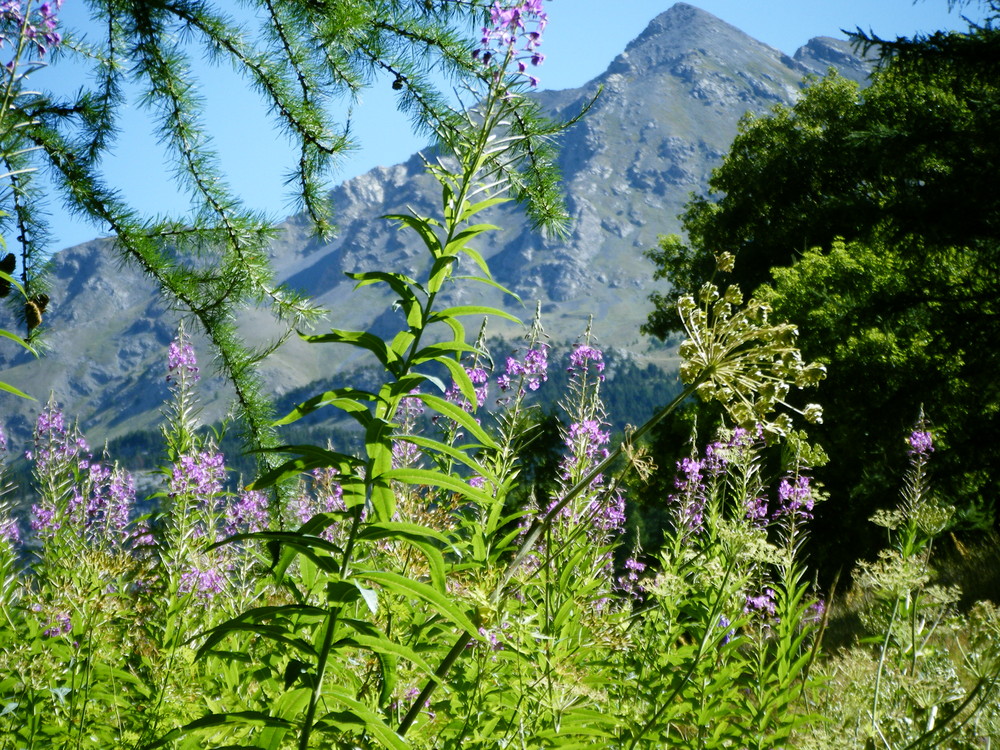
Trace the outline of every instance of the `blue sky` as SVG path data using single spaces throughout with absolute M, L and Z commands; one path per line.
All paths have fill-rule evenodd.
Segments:
M 772 0 L 692 0 L 695 4 L 760 40 L 790 54 L 814 36 L 843 36 L 840 30 L 861 27 L 888 38 L 943 28 L 967 28 L 959 10 L 949 12 L 947 0 Z M 230 184 L 248 205 L 279 220 L 293 211 L 282 183 L 295 155 L 270 129 L 262 107 L 230 71 L 207 67 L 202 71 L 208 123 Z M 579 86 L 602 72 L 611 60 L 659 13 L 672 6 L 671 0 L 620 0 L 610 5 L 606 0 L 548 0 L 550 20 L 543 47 L 547 60 L 540 70 L 541 88 L 559 89 Z M 133 102 L 125 113 L 122 139 L 113 157 L 104 164 L 109 183 L 116 186 L 141 210 L 179 215 L 185 210 L 185 201 L 173 184 L 161 150 L 149 132 L 146 113 Z M 426 139 L 411 133 L 406 119 L 396 112 L 388 80 L 369 91 L 353 114 L 353 130 L 359 136 L 361 148 L 344 161 L 335 182 L 363 173 L 375 166 L 397 164 L 425 145 Z M 54 200 L 48 207 L 53 219 L 53 251 L 102 235 L 102 227 L 71 219 Z M 33 84 L 42 88 L 78 85 L 80 79 L 68 60 L 37 74 Z M 65 25 L 78 27 L 86 21 L 82 0 L 65 0 L 61 15 Z M 981 20 L 976 3 L 963 9 L 973 20 Z

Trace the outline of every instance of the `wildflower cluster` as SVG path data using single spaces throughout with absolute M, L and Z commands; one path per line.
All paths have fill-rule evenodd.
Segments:
M 918 429 L 913 431 L 907 439 L 910 455 L 926 458 L 934 450 L 933 445 L 932 436 L 930 432 Z
M 498 377 L 497 382 L 498 387 L 505 393 L 514 389 L 536 391 L 547 381 L 548 355 L 548 345 L 543 343 L 528 349 L 521 360 L 511 356 L 507 356 L 504 374 Z
M 483 27 L 480 47 L 473 52 L 473 57 L 488 67 L 497 60 L 503 68 L 509 60 L 516 61 L 518 73 L 527 75 L 528 65 L 538 67 L 546 57 L 538 49 L 542 41 L 542 36 L 548 20 L 547 14 L 543 9 L 543 0 L 526 0 L 522 3 L 511 5 L 495 0 L 490 11 L 490 25 Z M 534 75 L 528 75 L 530 86 L 537 86 L 538 80 Z
M 89 451 L 89 447 L 83 436 L 75 427 L 71 429 L 67 427 L 63 413 L 51 400 L 38 415 L 34 432 L 34 449 L 26 452 L 25 456 L 30 461 L 34 461 L 38 473 L 45 474 L 66 466 L 82 453 Z
M 58 23 L 57 13 L 62 4 L 62 0 L 58 0 L 42 2 L 36 9 L 32 9 L 30 0 L 24 6 L 20 0 L 3 0 L 0 4 L 0 49 L 9 42 L 16 47 L 18 38 L 22 37 L 31 44 L 40 57 L 45 55 L 47 51 L 58 46 L 62 40 L 61 34 L 57 31 Z M 12 70 L 14 64 L 12 60 L 7 65 L 8 70 Z
M 314 469 L 310 474 L 311 482 L 309 486 L 303 486 L 301 491 L 292 500 L 289 504 L 289 515 L 292 522 L 299 525 L 304 524 L 317 514 L 343 512 L 346 508 L 343 499 L 343 489 L 337 480 L 338 476 L 335 470 L 328 468 Z
M 782 479 L 778 489 L 780 505 L 776 512 L 776 516 L 781 515 L 789 515 L 804 519 L 811 519 L 814 502 L 814 497 L 810 485 L 810 478 L 806 476 L 798 476 L 791 479 L 787 478 Z
M 193 346 L 182 330 L 178 337 L 171 342 L 168 351 L 168 368 L 167 383 L 180 378 L 189 383 L 197 382 L 200 377 L 199 371 Z
M 484 368 L 477 364 L 472 367 L 464 368 L 474 387 L 476 398 L 476 408 L 472 407 L 464 397 L 458 385 L 454 383 L 446 394 L 446 399 L 461 407 L 466 411 L 471 412 L 485 404 L 488 395 L 489 375 Z
M 99 546 L 103 545 L 118 546 L 124 541 L 136 495 L 134 480 L 130 473 L 116 465 L 109 466 L 92 458 L 85 440 L 76 427 L 68 427 L 63 414 L 53 402 L 49 402 L 37 418 L 34 436 L 34 450 L 25 454 L 35 463 L 34 472 L 43 490 L 41 500 L 32 506 L 31 529 L 42 539 L 50 539 L 62 528 L 71 533 L 75 539 Z
M 181 456 L 172 469 L 169 487 L 170 497 L 174 499 L 183 496 L 203 502 L 207 505 L 215 502 L 222 491 L 226 475 L 224 456 L 215 450 L 207 450 L 191 455 Z
M 9 547 L 14 547 L 20 543 L 20 531 L 16 520 L 8 514 L 5 504 L 0 503 L 0 570 L 2 570 L 4 549 L 4 543 Z M 4 430 L 0 427 L 0 496 L 4 493 L 3 481 L 6 468 L 7 450 L 7 438 Z
M 0 540 L 11 546 L 15 546 L 21 543 L 21 537 L 19 527 L 15 519 L 5 515 L 0 518 Z
M 603 352 L 596 348 L 587 344 L 578 344 L 574 349 L 570 356 L 570 365 L 567 369 L 568 372 L 572 373 L 579 369 L 589 367 L 589 363 L 593 362 L 594 369 L 599 374 L 603 373 L 605 366 Z
M 223 536 L 231 536 L 241 533 L 256 533 L 264 530 L 270 526 L 269 504 L 267 495 L 260 491 L 252 490 L 246 490 L 240 493 L 236 502 L 230 503 L 226 511 L 223 532 Z

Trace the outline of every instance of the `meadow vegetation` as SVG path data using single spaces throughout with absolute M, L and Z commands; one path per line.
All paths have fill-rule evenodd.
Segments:
M 857 561 L 844 592 L 820 589 L 808 552 L 815 513 L 842 500 L 814 479 L 829 457 L 810 435 L 822 417 L 823 365 L 803 357 L 796 325 L 776 319 L 769 301 L 715 281 L 734 270 L 733 254 L 715 253 L 707 279 L 675 296 L 683 389 L 642 423 L 613 440 L 607 405 L 606 355 L 588 328 L 558 362 L 537 314 L 517 351 L 490 352 L 486 318 L 511 317 L 501 310 L 446 302 L 454 285 L 496 284 L 473 243 L 496 226 L 481 222 L 480 213 L 522 192 L 553 187 L 530 179 L 558 125 L 525 126 L 545 19 L 541 0 L 492 5 L 476 52 L 477 82 L 440 136 L 450 156 L 426 161 L 442 192 L 438 214 L 385 217 L 422 240 L 426 260 L 418 279 L 387 269 L 350 274 L 359 287 L 384 283 L 395 293 L 398 330 L 390 337 L 338 329 L 302 336 L 314 345 L 360 347 L 375 365 L 379 379 L 369 388 L 346 382 L 302 400 L 273 425 L 278 430 L 325 409 L 355 423 L 351 443 L 262 445 L 252 429 L 249 442 L 269 455 L 252 476 L 232 477 L 215 433 L 199 421 L 197 355 L 183 326 L 164 357 L 168 392 L 153 496 L 137 493 L 136 478 L 88 441 L 54 401 L 41 408 L 28 455 L 33 503 L 26 515 L 0 508 L 0 748 L 627 748 L 984 748 L 1000 737 L 1000 609 L 988 599 L 971 602 L 934 562 L 964 499 L 935 492 L 936 430 L 915 400 L 912 423 L 895 437 L 902 460 L 893 507 L 872 508 L 869 520 L 886 542 L 875 558 Z M 544 483 L 525 470 L 524 455 L 538 449 L 542 420 L 531 399 L 554 369 L 565 371 L 555 464 Z M 722 420 L 680 438 L 667 462 L 650 439 L 690 399 L 715 406 Z M 659 499 L 655 535 L 631 495 L 666 473 L 672 477 Z M 15 450 L 0 431 L 0 469 Z M 30 292 L 7 271 L 8 291 Z M 1 470 L 0 494 L 11 490 Z

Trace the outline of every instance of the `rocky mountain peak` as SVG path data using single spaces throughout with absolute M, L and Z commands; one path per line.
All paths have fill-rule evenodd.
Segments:
M 850 41 L 823 36 L 814 38 L 798 49 L 794 55 L 794 61 L 818 75 L 824 75 L 831 67 L 836 68 L 841 75 L 859 82 L 866 80 L 875 61 L 874 53 L 867 59 L 861 58 L 855 51 Z
M 735 50 L 747 50 L 756 53 L 770 48 L 710 13 L 687 3 L 677 3 L 653 19 L 642 33 L 626 46 L 626 50 L 618 56 L 609 68 L 609 73 L 632 71 L 647 73 L 661 67 L 674 65 L 682 58 L 694 54 L 723 60 Z

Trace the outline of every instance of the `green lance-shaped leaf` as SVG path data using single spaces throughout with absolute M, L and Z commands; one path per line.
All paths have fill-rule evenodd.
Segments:
M 414 290 L 421 292 L 425 297 L 427 293 L 423 286 L 406 275 L 379 271 L 352 273 L 345 274 L 350 278 L 358 280 L 355 289 L 375 283 L 387 283 L 399 296 L 398 303 L 405 313 L 407 324 L 411 329 L 419 329 L 423 327 L 423 308 Z
M 454 236 L 447 244 L 444 249 L 444 255 L 454 255 L 458 253 L 466 251 L 466 243 L 471 240 L 488 231 L 500 230 L 498 226 L 483 223 L 469 226 L 463 229 Z M 484 263 L 484 273 L 489 276 L 490 274 Z
M 452 317 L 458 317 L 474 315 L 479 316 L 486 316 L 503 318 L 512 322 L 520 324 L 521 322 L 519 318 L 494 307 L 477 305 L 471 305 L 467 306 L 456 306 L 437 311 L 430 316 L 429 322 L 433 322 L 442 321 L 447 318 Z
M 354 476 L 353 469 L 364 465 L 360 458 L 310 445 L 287 445 L 268 450 L 273 452 L 296 453 L 300 456 L 276 467 L 248 485 L 248 489 L 263 489 L 274 485 L 286 478 L 295 477 L 318 468 L 332 467 L 337 468 L 342 478 L 341 483 L 346 495 L 348 486 Z
M 503 197 L 493 197 L 471 204 L 467 202 L 463 205 L 463 209 L 460 213 L 458 221 L 463 222 L 467 221 L 473 215 L 493 206 L 509 202 L 511 198 Z
M 325 594 L 327 603 L 331 605 L 342 605 L 353 604 L 361 599 L 373 614 L 377 614 L 378 608 L 377 598 L 373 598 L 371 590 L 364 587 L 354 580 L 331 580 L 326 584 Z
M 381 476 L 392 467 L 392 446 L 395 424 L 381 418 L 373 418 L 367 428 L 365 434 L 365 450 L 368 456 L 368 461 L 365 468 L 368 478 L 368 487 L 371 503 L 376 515 L 374 520 L 389 520 L 395 515 L 395 498 L 388 484 Z
M 290 650 L 297 651 L 305 656 L 315 658 L 317 654 L 312 644 L 302 639 L 281 625 L 272 625 L 249 622 L 238 619 L 229 621 L 207 632 L 208 637 L 205 642 L 196 652 L 196 658 L 201 659 L 211 652 L 218 643 L 227 636 L 237 633 L 251 633 L 273 643 L 285 654 Z M 281 649 L 280 646 L 285 646 L 289 649 Z
M 454 264 L 458 261 L 458 256 L 454 255 L 443 255 L 436 258 L 431 267 L 427 284 L 427 289 L 430 294 L 435 294 L 439 292 L 445 283 L 451 278 Z
M 496 289 L 520 302 L 521 302 L 521 297 L 511 290 L 490 278 L 475 276 L 455 276 L 454 281 L 462 280 L 478 282 Z
M 456 606 L 448 596 L 433 587 L 390 571 L 372 571 L 362 570 L 354 572 L 357 578 L 375 583 L 397 595 L 410 599 L 419 599 L 427 603 L 440 615 L 474 637 L 478 637 L 478 629 L 464 612 Z
M 456 405 L 432 394 L 421 393 L 414 395 L 425 403 L 428 408 L 454 421 L 467 430 L 469 435 L 479 441 L 481 445 L 487 448 L 497 449 L 498 447 L 496 443 L 475 420 L 472 416 Z
M 409 662 L 428 675 L 432 675 L 432 668 L 421 656 L 408 646 L 393 641 L 370 622 L 349 618 L 341 618 L 341 624 L 354 630 L 355 634 L 346 636 L 334 644 L 334 648 L 360 648 L 368 650 L 383 659 L 383 666 L 387 673 L 383 678 L 383 690 L 382 703 L 388 703 L 397 674 L 399 658 Z
M 176 740 L 196 732 L 206 729 L 218 728 L 223 726 L 242 725 L 270 726 L 290 729 L 292 725 L 287 721 L 259 711 L 241 711 L 243 712 L 215 713 L 207 715 L 171 731 L 158 740 L 148 745 L 144 746 L 144 750 L 150 750 L 172 744 Z
M 385 369 L 394 374 L 399 374 L 400 358 L 386 344 L 381 338 L 369 332 L 352 331 L 333 329 L 329 334 L 310 335 L 300 334 L 300 338 L 310 343 L 344 343 L 368 350 L 374 355 Z
M 425 449 L 443 454 L 454 460 L 467 466 L 477 474 L 487 479 L 492 483 L 499 484 L 499 478 L 490 470 L 479 462 L 462 447 L 458 447 L 430 438 L 418 435 L 398 435 L 397 439 L 411 443 Z
M 463 342 L 454 341 L 450 342 L 444 342 L 426 347 L 415 354 L 413 364 L 418 365 L 426 362 L 433 361 L 443 365 L 448 369 L 463 396 L 470 405 L 477 405 L 477 398 L 474 385 L 464 366 L 452 356 L 446 356 L 453 352 L 476 352 L 476 349 Z
M 492 280 L 492 275 L 487 262 L 483 256 L 475 249 L 467 245 L 460 248 L 460 252 L 461 252 L 469 256 L 481 270 L 485 278 Z
M 364 415 L 371 414 L 366 403 L 379 401 L 379 395 L 362 390 L 349 387 L 345 387 L 325 392 L 317 395 L 297 405 L 289 414 L 274 422 L 275 426 L 287 425 L 294 422 L 324 406 L 333 406 L 349 414 L 365 426 Z
M 15 387 L 7 383 L 0 381 L 0 390 L 10 393 L 16 396 L 31 400 L 36 400 L 34 397 L 27 394 Z
M 387 471 L 383 476 L 386 478 L 414 485 L 423 485 L 440 487 L 460 494 L 467 498 L 485 506 L 492 503 L 493 497 L 489 494 L 473 487 L 458 477 L 434 470 L 411 468 L 400 468 Z
M 425 294 L 427 293 L 419 282 L 404 274 L 380 271 L 367 271 L 365 272 L 349 272 L 344 274 L 356 282 L 355 289 L 377 283 L 386 283 L 401 297 L 411 296 L 413 288 Z
M 385 724 L 384 720 L 367 706 L 338 686 L 332 685 L 324 689 L 327 695 L 346 706 L 347 710 L 343 712 L 332 712 L 320 718 L 315 725 L 315 730 L 322 733 L 339 732 L 346 728 L 360 728 L 373 737 L 386 748 L 393 750 L 410 750 L 410 745 L 402 737 Z
M 387 521 L 368 524 L 357 534 L 357 542 L 387 539 L 407 544 L 415 548 L 423 554 L 426 559 L 430 573 L 432 584 L 442 592 L 446 591 L 444 559 L 440 547 L 449 548 L 451 544 L 447 537 L 434 529 L 411 523 Z
M 255 540 L 264 542 L 269 551 L 272 562 L 272 571 L 279 579 L 297 554 L 310 558 L 320 569 L 327 571 L 335 571 L 339 568 L 336 559 L 343 555 L 341 547 L 317 535 L 329 524 L 329 514 L 319 514 L 304 525 L 303 529 L 310 529 L 310 531 L 268 531 L 237 534 L 207 547 L 211 549 L 226 544 L 246 540 Z
M 431 255 L 436 258 L 440 256 L 442 252 L 441 243 L 433 228 L 441 226 L 439 222 L 433 219 L 418 217 L 414 215 L 402 214 L 392 214 L 381 217 L 385 219 L 398 221 L 404 226 L 414 229 L 421 238 Z

